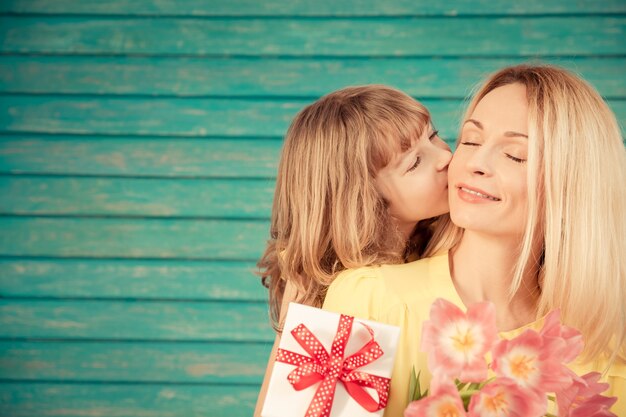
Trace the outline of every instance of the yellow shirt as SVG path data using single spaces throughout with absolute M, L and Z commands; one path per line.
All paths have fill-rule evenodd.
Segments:
M 389 400 L 384 417 L 401 417 L 408 402 L 408 389 L 411 366 L 415 367 L 416 372 L 421 371 L 420 381 L 423 387 L 428 387 L 431 377 L 427 367 L 427 355 L 420 351 L 420 341 L 423 321 L 428 319 L 431 305 L 436 298 L 444 298 L 464 309 L 464 305 L 455 290 L 449 271 L 448 254 L 444 254 L 404 264 L 367 267 L 347 270 L 338 275 L 329 288 L 323 306 L 325 310 L 351 315 L 361 319 L 372 320 L 400 327 L 400 339 L 392 377 Z M 626 416 L 626 363 L 613 364 L 604 380 L 612 385 L 603 395 L 620 397 L 611 410 L 619 416 Z M 580 375 L 594 370 L 602 372 L 606 366 L 606 360 L 599 360 L 594 363 L 571 366 L 572 370 Z M 501 337 L 512 338 L 527 328 L 540 328 L 543 319 L 522 328 L 501 333 Z

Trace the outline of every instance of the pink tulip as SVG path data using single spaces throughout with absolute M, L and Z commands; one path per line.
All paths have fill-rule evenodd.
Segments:
M 455 385 L 444 375 L 435 376 L 431 383 L 429 396 L 410 403 L 404 412 L 404 417 L 467 417 L 458 391 Z
M 507 378 L 497 378 L 495 381 L 488 384 L 478 393 L 472 396 L 469 406 L 468 417 L 539 417 L 544 415 L 547 410 L 547 399 L 534 391 L 526 389 L 516 384 L 516 382 Z
M 576 329 L 560 324 L 560 314 L 559 310 L 554 310 L 547 315 L 542 329 L 540 333 L 544 340 L 544 344 L 551 345 L 547 348 L 553 351 L 553 354 L 560 358 L 561 363 L 569 363 L 579 355 L 583 349 L 583 341 L 582 334 Z
M 465 382 L 479 382 L 487 378 L 487 364 L 484 356 L 491 348 L 498 338 L 495 315 L 495 306 L 491 303 L 478 303 L 470 306 L 466 314 L 453 304 L 443 299 L 437 299 L 433 304 L 430 311 L 430 320 L 424 322 L 421 349 L 428 353 L 428 367 L 433 374 L 443 374 L 453 379 L 458 378 Z
M 544 344 L 544 338 L 536 331 L 529 329 L 517 337 L 511 340 L 502 340 L 494 347 L 492 368 L 498 376 L 512 379 L 519 385 L 525 388 L 534 390 L 541 394 L 561 391 L 572 383 L 572 377 L 570 372 L 562 363 L 562 358 L 558 355 L 563 352 L 562 345 L 551 340 Z
M 556 392 L 556 397 L 559 411 L 559 415 L 566 415 L 571 409 L 585 401 L 587 399 L 608 389 L 609 385 L 608 383 L 602 383 L 598 382 L 601 376 L 600 372 L 591 372 L 582 376 L 578 376 L 571 371 L 572 380 L 572 384 L 561 391 Z
M 599 382 L 601 375 L 599 372 L 590 372 L 580 377 L 572 372 L 573 383 L 565 389 L 556 393 L 556 397 L 560 416 L 590 416 L 594 415 L 601 416 L 610 416 L 615 415 L 608 411 L 612 405 L 617 399 L 614 397 L 605 397 L 599 394 L 609 388 L 609 384 Z
M 595 395 L 587 400 L 583 403 L 569 412 L 563 417 L 619 417 L 610 411 L 610 407 L 617 401 L 617 397 L 605 397 L 601 395 Z

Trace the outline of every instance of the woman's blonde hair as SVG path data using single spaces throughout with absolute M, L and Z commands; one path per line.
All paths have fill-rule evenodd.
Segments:
M 430 221 L 420 223 L 408 244 L 393 224 L 385 202 L 377 190 L 374 180 L 380 169 L 384 167 L 399 153 L 408 150 L 430 125 L 430 114 L 424 106 L 407 95 L 395 89 L 380 85 L 345 88 L 327 95 L 302 110 L 294 119 L 286 135 L 279 165 L 271 220 L 270 237 L 264 254 L 257 264 L 265 286 L 269 288 L 270 313 L 274 328 L 278 330 L 281 304 L 287 281 L 293 283 L 298 295 L 297 301 L 308 305 L 321 306 L 328 286 L 336 275 L 344 269 L 376 264 L 402 262 L 410 251 L 426 255 L 439 248 L 436 242 L 425 248 L 433 233 L 442 234 Z M 450 221 L 446 214 L 438 223 L 445 225 Z
M 626 152 L 616 117 L 595 89 L 579 77 L 562 68 L 545 65 L 519 65 L 505 68 L 490 76 L 474 96 L 467 110 L 466 118 L 470 116 L 479 101 L 491 91 L 501 86 L 518 83 L 526 87 L 529 114 L 528 199 L 528 215 L 519 258 L 512 282 L 511 295 L 519 289 L 524 273 L 540 266 L 539 281 L 541 292 L 537 307 L 538 318 L 555 309 L 560 309 L 563 322 L 580 330 L 585 340 L 584 358 L 592 359 L 602 352 L 612 356 L 625 356 L 626 303 Z M 535 256 L 535 242 L 540 242 L 543 250 L 540 260 Z

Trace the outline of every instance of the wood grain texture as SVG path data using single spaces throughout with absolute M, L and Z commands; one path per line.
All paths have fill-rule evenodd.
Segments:
M 267 300 L 267 290 L 260 284 L 260 278 L 254 275 L 255 267 L 254 262 L 200 261 L 182 261 L 162 259 L 145 260 L 121 259 L 114 260 L 106 259 L 0 259 L 0 296 L 5 298 L 18 297 L 88 298 L 182 300 L 226 300 L 263 302 Z
M 150 343 L 89 341 L 73 342 L 62 341 L 26 342 L 0 341 L 0 380 L 29 381 L 43 380 L 50 381 L 118 382 L 151 383 L 258 384 L 262 382 L 272 343 L 192 343 L 184 342 L 170 343 L 154 342 Z
M 294 115 L 310 101 L 203 99 L 157 99 L 135 98 L 99 98 L 48 96 L 5 96 L 0 96 L 0 129 L 5 131 L 86 134 L 143 135 L 216 136 L 224 135 L 233 136 L 282 136 Z
M 260 218 L 269 219 L 275 182 L 268 179 L 195 179 L 111 178 L 56 177 L 40 176 L 0 176 L 0 193 L 12 197 L 0 200 L 0 214 L 41 215 L 124 216 L 163 217 Z
M 0 171 L 18 174 L 54 174 L 156 177 L 201 178 L 215 177 L 226 178 L 275 178 L 282 141 L 273 139 L 230 140 L 226 138 L 199 140 L 176 138 L 134 137 L 74 137 L 59 135 L 52 136 L 38 135 L 13 135 L 0 137 Z
M 626 5 L 620 0 L 608 0 L 601 2 L 590 0 L 578 0 L 574 2 L 566 0 L 530 0 L 523 2 L 495 2 L 487 0 L 454 0 L 443 2 L 436 2 L 425 0 L 390 0 L 383 2 L 375 0 L 362 0 L 347 2 L 340 2 L 332 0 L 319 0 L 315 2 L 304 0 L 285 1 L 281 0 L 213 0 L 209 2 L 200 0 L 118 0 L 103 2 L 96 0 L 82 0 L 78 2 L 70 0 L 57 0 L 52 2 L 44 0 L 4 0 L 0 5 L 0 12 L 50 14 L 128 15 L 169 16 L 308 16 L 392 16 L 405 15 L 420 16 L 443 15 L 447 16 L 464 15 L 510 15 L 557 14 L 622 13 L 626 12 Z
M 192 302 L 81 300 L 52 300 L 0 299 L 0 338 L 85 339 L 97 339 L 135 341 L 214 341 L 269 342 L 274 340 L 274 333 L 269 324 L 266 303 L 215 301 L 217 302 Z
M 96 416 L 119 417 L 215 417 L 219 416 L 240 417 L 248 417 L 252 414 L 260 386 L 252 385 L 202 385 L 198 386 L 188 385 L 183 386 L 172 384 L 153 385 L 137 384 L 82 384 L 0 382 L 0 415 L 15 417 L 31 417 L 35 416 L 56 417 L 92 417 Z
M 312 101 L 302 101 L 223 99 L 157 99 L 135 98 L 100 98 L 47 96 L 5 96 L 0 96 L 0 129 L 5 131 L 22 132 L 70 133 L 74 134 L 155 135 L 164 136 L 171 135 L 200 137 L 209 135 L 248 136 L 283 136 L 291 120 L 299 110 Z
M 50 257 L 141 258 L 159 258 L 254 261 L 259 257 L 263 249 L 265 241 L 269 236 L 269 222 L 249 220 L 147 219 L 83 218 L 0 217 L 0 255 Z
M 25 17 L 0 17 L 0 52 L 30 54 L 35 53 L 58 54 L 115 54 L 225 56 L 237 55 L 262 56 L 452 56 L 575 56 L 620 55 L 626 54 L 625 34 L 626 18 L 620 15 L 615 16 L 502 18 L 476 17 L 459 17 L 451 19 L 411 17 L 404 18 L 338 19 L 282 19 L 278 18 L 248 19 L 217 18 L 213 19 L 135 19 L 123 17 L 100 17 L 96 19 L 64 16 L 58 17 L 31 16 Z
M 191 137 L 224 136 L 249 137 L 271 137 L 278 138 L 283 136 L 296 113 L 314 100 L 247 99 L 137 98 L 95 98 L 87 97 L 2 95 L 0 99 L 0 132 L 35 132 L 61 134 L 137 135 L 146 136 L 150 135 Z M 436 124 L 446 138 L 451 136 L 456 128 L 463 108 L 463 100 L 422 100 L 423 104 L 429 108 Z
M 417 98 L 448 98 L 461 99 L 469 95 L 471 88 L 489 73 L 505 66 L 528 61 L 520 58 L 503 59 L 489 58 L 412 58 L 367 60 L 338 58 L 328 59 L 303 58 L 293 59 L 265 58 L 204 58 L 73 56 L 0 56 L 0 92 L 44 94 L 78 94 L 198 97 L 208 96 L 239 97 L 317 97 L 345 86 L 378 83 L 394 86 Z M 626 96 L 626 85 L 623 81 L 623 75 L 626 70 L 626 58 L 543 59 L 543 61 L 563 66 L 581 74 L 606 97 L 622 97 Z

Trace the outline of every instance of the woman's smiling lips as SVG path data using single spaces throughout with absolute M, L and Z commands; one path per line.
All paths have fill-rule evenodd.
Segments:
M 458 191 L 457 192 L 460 199 L 469 203 L 478 203 L 497 202 L 502 200 L 480 189 L 463 184 L 458 184 L 456 187 Z

